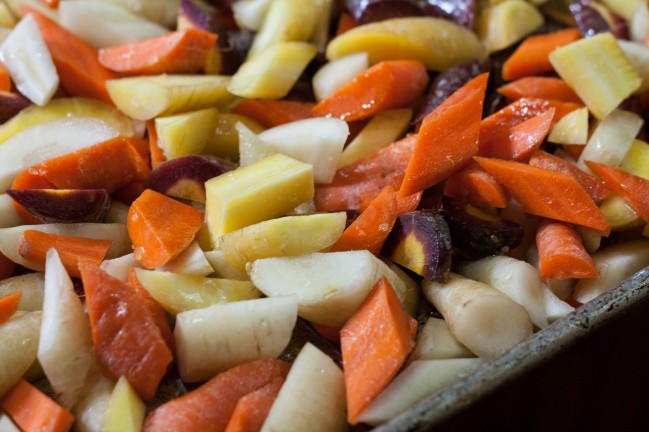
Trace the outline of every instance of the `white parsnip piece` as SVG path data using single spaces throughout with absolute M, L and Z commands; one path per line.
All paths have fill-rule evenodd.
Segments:
M 528 314 L 524 308 L 502 293 L 486 284 L 451 273 L 447 282 L 443 283 L 428 281 L 424 281 L 422 288 L 426 297 L 440 312 L 444 317 L 452 334 L 472 352 L 483 358 L 494 359 L 524 340 L 532 334 L 533 327 Z
M 44 288 L 44 274 L 37 272 L 7 278 L 0 281 L 0 298 L 11 294 L 15 292 L 21 292 L 21 298 L 18 304 L 18 310 L 31 311 L 37 311 L 42 310 L 43 306 Z
M 416 345 L 409 358 L 409 361 L 422 360 L 432 360 L 456 358 L 468 358 L 476 356 L 451 333 L 445 320 L 437 318 L 429 318 L 421 329 L 419 333 Z
M 535 326 L 542 329 L 548 325 L 544 303 L 543 291 L 540 276 L 537 270 L 527 262 L 506 256 L 491 256 L 463 265 L 460 269 L 459 273 L 466 277 L 482 282 L 500 291 L 525 308 Z
M 29 312 L 23 312 L 19 311 L 14 314 L 10 320 L 0 325 L 0 394 L 4 395 L 23 375 L 30 367 L 36 359 L 41 321 L 41 311 Z

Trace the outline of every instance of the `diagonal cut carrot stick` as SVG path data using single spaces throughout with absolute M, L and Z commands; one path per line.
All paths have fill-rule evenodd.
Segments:
M 580 39 L 581 35 L 578 29 L 570 28 L 552 33 L 540 35 L 535 35 L 527 37 L 504 63 L 502 69 L 502 78 L 507 81 L 526 76 L 542 74 L 546 72 L 552 72 L 553 68 L 549 60 L 549 54 L 555 49 Z
M 444 184 L 444 195 L 465 201 L 477 207 L 507 208 L 509 197 L 507 193 L 499 183 L 492 176 L 482 169 L 475 163 L 471 163 L 465 168 L 449 177 Z
M 318 103 L 313 109 L 313 116 L 332 116 L 348 121 L 364 119 L 372 116 L 386 109 L 401 108 L 410 104 L 424 92 L 428 79 L 426 68 L 421 62 L 412 60 L 395 60 L 380 62 L 360 74 L 350 83 L 336 91 L 334 94 Z
M 581 185 L 571 175 L 535 167 L 518 162 L 495 159 L 476 157 L 475 159 L 482 168 L 489 173 L 508 190 L 511 195 L 519 202 L 527 213 L 560 221 L 572 223 L 590 228 L 605 236 L 610 233 L 611 227 L 604 215 Z
M 533 152 L 539 148 L 550 131 L 552 126 L 554 116 L 556 111 L 553 107 L 543 113 L 514 126 L 510 129 L 509 138 L 510 150 L 504 159 L 511 159 L 519 161 L 524 161 L 528 159 Z
M 270 382 L 264 386 L 240 398 L 235 407 L 226 427 L 225 432 L 256 432 L 260 431 L 273 403 L 277 396 L 284 382 L 284 378 L 280 376 L 275 378 Z
M 399 196 L 405 196 L 421 191 L 442 181 L 465 165 L 478 151 L 478 143 L 484 98 L 489 74 L 482 74 L 470 81 L 452 95 L 448 99 L 425 118 L 419 131 L 415 147 L 399 192 Z
M 218 35 L 198 29 L 187 29 L 177 31 L 163 36 L 118 46 L 104 48 L 99 51 L 99 62 L 106 68 L 126 75 L 174 73 L 196 73 L 203 69 L 209 54 L 215 45 Z
M 542 99 L 576 103 L 581 104 L 583 103 L 573 90 L 561 79 L 552 77 L 524 77 L 500 87 L 497 91 L 511 100 L 516 100 L 522 98 L 537 98 Z
M 65 432 L 69 431 L 74 421 L 74 416 L 35 387 L 23 379 L 21 379 L 0 399 L 0 408 L 6 412 L 17 426 L 24 432 Z
M 19 254 L 27 260 L 44 267 L 45 265 L 47 252 L 52 248 L 56 249 L 66 270 L 71 276 L 80 277 L 79 265 L 83 262 L 90 262 L 98 265 L 103 261 L 111 246 L 111 241 L 59 235 L 46 233 L 34 230 L 25 230 L 21 238 L 18 247 Z
M 576 230 L 565 223 L 547 220 L 543 220 L 538 227 L 536 235 L 536 243 L 538 254 L 539 271 L 542 278 L 568 279 L 573 278 L 590 278 L 597 276 L 597 269 L 592 258 L 583 246 L 581 238 Z

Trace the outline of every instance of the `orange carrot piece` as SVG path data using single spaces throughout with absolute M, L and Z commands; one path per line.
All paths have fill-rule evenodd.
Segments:
M 361 210 L 365 209 L 374 198 L 388 185 L 396 189 L 400 187 L 403 178 L 418 135 L 410 135 L 383 148 L 369 156 L 337 171 L 333 180 L 330 184 L 316 186 L 315 195 L 315 204 L 319 211 L 337 211 L 350 209 Z
M 583 171 L 573 164 L 561 158 L 540 150 L 534 153 L 529 160 L 529 165 L 563 173 L 572 176 L 586 191 L 591 197 L 596 204 L 600 204 L 603 200 L 609 196 L 611 192 L 603 181 L 598 178 Z
M 543 220 L 539 225 L 536 235 L 536 244 L 538 252 L 538 259 L 539 271 L 542 278 L 570 279 L 575 278 L 589 278 L 597 276 L 597 269 L 592 258 L 584 247 L 580 236 L 574 228 L 564 223 L 547 220 Z
M 109 275 L 94 264 L 84 262 L 80 266 L 82 280 L 85 292 L 93 342 L 98 364 L 107 375 L 116 379 L 122 375 L 126 377 L 143 400 L 149 401 L 153 398 L 160 382 L 173 358 L 171 353 L 145 301 L 126 283 Z
M 11 91 L 12 83 L 11 78 L 8 71 L 4 65 L 4 64 L 0 63 L 0 91 L 3 92 L 9 92 Z
M 192 28 L 184 30 L 180 30 L 158 37 L 122 45 L 99 49 L 99 62 L 107 69 L 127 75 L 143 74 L 147 75 L 167 73 L 195 73 L 200 71 L 204 68 L 208 55 L 216 43 L 217 35 L 206 31 Z
M 20 379 L 0 400 L 0 408 L 6 412 L 17 426 L 24 432 L 65 432 L 69 431 L 74 421 L 74 416 L 31 384 L 23 379 Z
M 336 37 L 354 28 L 358 25 L 354 18 L 349 14 L 344 12 L 340 14 L 336 30 Z
M 134 247 L 134 253 L 136 258 L 144 267 L 152 269 L 165 265 L 181 253 L 188 247 L 203 224 L 203 213 L 191 207 L 152 190 L 147 189 L 133 202 L 129 210 L 127 228 Z
M 465 168 L 449 177 L 444 184 L 444 195 L 465 201 L 477 207 L 507 208 L 509 196 L 502 186 L 488 173 L 480 168 L 476 163 L 471 163 Z
M 460 88 L 435 110 L 425 117 L 419 131 L 415 147 L 399 192 L 399 196 L 406 196 L 426 189 L 444 180 L 463 166 L 478 152 L 478 140 L 480 133 L 480 123 L 484 98 L 489 74 L 481 74 Z
M 19 254 L 28 261 L 41 266 L 45 267 L 47 251 L 52 248 L 56 249 L 66 270 L 71 276 L 80 277 L 79 265 L 83 262 L 88 262 L 98 265 L 103 261 L 111 245 L 112 241 L 66 236 L 46 233 L 34 230 L 25 230 L 21 238 L 18 247 Z
M 157 131 L 155 127 L 155 120 L 154 119 L 147 121 L 146 125 L 149 144 L 150 160 L 151 164 L 151 168 L 154 169 L 159 165 L 167 160 L 167 159 L 159 145 L 158 136 Z
M 377 283 L 360 307 L 341 329 L 341 347 L 347 396 L 348 420 L 351 424 L 355 424 L 359 415 L 376 397 L 398 372 L 405 361 L 407 356 L 414 346 L 415 340 L 411 329 L 417 323 L 403 308 L 393 289 L 384 277 Z
M 99 63 L 97 51 L 83 40 L 32 8 L 22 4 L 21 9 L 24 14 L 31 13 L 36 21 L 50 52 L 58 73 L 62 87 L 71 95 L 75 96 L 95 98 L 114 105 L 105 86 L 105 81 L 117 78 L 114 73 L 105 68 Z
M 142 285 L 138 280 L 134 267 L 129 272 L 127 281 L 144 303 L 150 315 L 160 331 L 161 336 L 165 341 L 171 352 L 173 353 L 175 349 L 175 341 L 172 334 L 167 316 L 164 310 Z
M 509 134 L 509 140 L 510 148 L 508 154 L 502 159 L 511 159 L 519 161 L 524 161 L 528 160 L 532 153 L 539 148 L 550 131 L 556 110 L 551 108 L 541 114 L 512 127 Z
M 59 4 L 59 0 L 44 0 L 45 4 L 49 7 L 53 9 L 57 9 Z
M 604 180 L 610 189 L 618 193 L 631 208 L 636 211 L 645 222 L 649 222 L 649 180 L 632 174 L 621 169 L 604 164 L 592 161 L 586 161 L 587 166 L 598 176 Z
M 581 185 L 571 176 L 563 173 L 535 167 L 518 162 L 476 157 L 475 159 L 481 167 L 495 178 L 521 205 L 527 213 L 560 221 L 572 223 L 590 228 L 605 236 L 609 235 L 611 227 L 604 215 Z
M 289 369 L 289 364 L 283 361 L 274 359 L 261 359 L 242 364 L 219 374 L 195 390 L 160 406 L 149 414 L 143 426 L 143 432 L 169 431 L 180 432 L 220 432 L 224 431 L 238 401 L 246 395 L 265 386 L 278 377 L 285 378 Z
M 314 105 L 313 103 L 284 100 L 244 100 L 237 105 L 233 111 L 235 114 L 244 115 L 256 121 L 266 128 L 270 128 L 295 121 L 311 118 Z
M 403 197 L 396 196 L 397 202 L 397 215 L 399 215 L 410 212 L 416 210 L 420 203 L 424 192 L 419 192 L 414 194 Z
M 479 150 L 480 156 L 489 157 L 495 157 L 493 152 L 498 152 L 498 146 L 507 145 L 511 128 L 529 119 L 539 115 L 552 108 L 556 109 L 553 121 L 553 125 L 566 115 L 571 112 L 583 106 L 577 104 L 552 100 L 521 98 L 481 121 L 480 127 Z
M 142 138 L 129 138 L 129 143 L 138 154 L 140 157 L 138 161 L 144 168 L 146 175 L 149 173 L 150 161 L 149 140 Z
M 398 215 L 396 194 L 391 186 L 387 186 L 352 223 L 345 230 L 341 236 L 331 248 L 332 252 L 339 251 L 362 250 L 368 250 L 376 255 L 379 255 L 382 247 L 396 221 Z
M 552 77 L 524 77 L 500 87 L 497 91 L 511 100 L 516 100 L 522 98 L 537 98 L 542 99 L 576 103 L 581 104 L 583 103 L 573 90 L 561 79 Z
M 12 276 L 16 266 L 16 264 L 0 252 L 0 281 L 9 277 Z
M 55 188 L 54 185 L 47 181 L 45 177 L 32 168 L 30 168 L 21 172 L 14 180 L 10 189 L 51 189 Z M 26 224 L 33 225 L 42 224 L 41 220 L 34 216 L 23 206 L 15 201 L 13 201 L 13 206 L 20 217 Z
M 569 28 L 552 33 L 530 36 L 525 39 L 508 59 L 504 63 L 502 69 L 502 78 L 507 81 L 522 77 L 541 74 L 553 71 L 553 68 L 549 60 L 549 54 L 555 49 L 573 42 L 581 38 L 580 30 L 573 28 Z
M 0 298 L 0 324 L 7 322 L 16 311 L 21 298 L 22 293 L 19 291 Z
M 235 407 L 226 427 L 225 432 L 259 432 L 284 382 L 284 377 L 277 377 L 264 386 L 240 398 Z
M 334 94 L 318 103 L 313 109 L 313 116 L 333 116 L 347 121 L 351 121 L 368 118 L 386 109 L 401 108 L 409 105 L 422 94 L 425 89 L 428 79 L 426 68 L 421 62 L 412 60 L 396 60 L 394 61 L 383 61 L 371 67 L 354 78 L 352 82 L 338 90 Z
M 132 144 L 136 140 L 120 136 L 86 148 L 52 159 L 43 162 L 32 168 L 36 172 L 44 176 L 46 180 L 59 189 L 105 189 L 111 193 L 127 185 L 136 178 L 145 178 L 149 171 L 148 167 Z

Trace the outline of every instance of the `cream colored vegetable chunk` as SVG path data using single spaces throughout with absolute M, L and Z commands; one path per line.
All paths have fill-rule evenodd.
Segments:
M 16 276 L 0 280 L 0 298 L 11 294 L 15 292 L 21 292 L 21 298 L 18 304 L 18 310 L 29 311 L 37 311 L 42 310 L 43 306 L 44 288 L 44 277 L 43 273 L 30 273 L 22 275 Z
M 30 367 L 36 359 L 41 321 L 41 311 L 34 312 L 16 312 L 10 320 L 0 325 L 0 395 L 2 395 L 16 383 Z
M 293 297 L 276 297 L 217 304 L 206 308 L 187 311 L 177 315 L 174 333 L 179 371 L 183 380 L 187 382 L 196 382 L 210 379 L 218 373 L 245 362 L 266 357 L 276 357 L 285 349 L 289 342 L 297 319 L 297 305 Z
M 468 358 L 476 356 L 462 344 L 450 331 L 447 324 L 444 320 L 436 318 L 429 318 L 421 329 L 419 333 L 416 345 L 409 358 L 409 361 L 420 360 L 431 360 L 455 358 Z
M 489 285 L 454 274 L 450 274 L 448 281 L 444 283 L 428 281 L 424 281 L 422 288 L 426 297 L 440 312 L 444 317 L 453 335 L 470 350 L 479 356 L 488 359 L 494 359 L 524 340 L 532 334 L 533 326 L 525 309 L 507 296 Z
M 300 352 L 294 362 L 283 386 L 274 402 L 262 428 L 262 432 L 334 432 L 347 430 L 345 385 L 343 372 L 328 356 L 308 342 Z
M 544 21 L 543 15 L 533 6 L 523 0 L 506 0 L 487 8 L 483 8 L 477 21 L 477 31 L 484 45 L 489 52 L 495 52 L 511 46 L 539 28 L 543 25 Z

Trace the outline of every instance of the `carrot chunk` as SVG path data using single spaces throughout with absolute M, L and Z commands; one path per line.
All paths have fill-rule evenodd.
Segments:
M 7 322 L 16 311 L 22 294 L 20 291 L 8 295 L 0 298 L 0 324 Z
M 85 262 L 80 265 L 82 281 L 86 295 L 86 300 L 97 361 L 104 372 L 111 377 L 116 379 L 122 375 L 126 377 L 143 400 L 151 400 L 172 359 L 172 355 L 145 301 L 127 284 L 107 274 L 96 265 Z
M 399 189 L 417 139 L 417 135 L 410 135 L 383 148 L 371 155 L 337 171 L 333 180 L 330 184 L 316 186 L 315 195 L 315 205 L 321 211 L 337 211 L 350 209 L 361 210 L 365 209 L 374 198 L 388 185 L 395 189 Z
M 74 421 L 74 416 L 35 387 L 23 379 L 20 379 L 3 397 L 0 401 L 0 406 L 11 418 L 16 425 L 24 432 L 65 432 L 69 431 Z
M 538 257 L 539 271 L 542 278 L 568 279 L 573 278 L 589 278 L 597 276 L 597 269 L 592 258 L 583 246 L 581 238 L 575 229 L 565 223 L 543 220 L 538 227 L 536 235 L 536 244 L 538 251 Z
M 3 92 L 10 92 L 11 90 L 12 85 L 11 78 L 8 71 L 4 65 L 4 64 L 0 63 L 0 91 Z
M 242 397 L 237 403 L 227 425 L 225 432 L 259 432 L 284 382 L 284 377 L 277 377 L 264 386 Z
M 502 69 L 502 78 L 507 81 L 526 76 L 542 74 L 546 72 L 552 72 L 553 68 L 549 60 L 549 54 L 555 49 L 580 39 L 581 35 L 578 29 L 570 28 L 547 34 L 530 36 L 525 39 L 508 59 L 504 63 Z
M 19 242 L 18 249 L 19 254 L 28 261 L 44 267 L 46 262 L 46 256 L 48 251 L 52 248 L 56 249 L 66 270 L 71 276 L 80 277 L 80 272 L 79 267 L 82 262 L 88 262 L 98 265 L 103 261 L 110 248 L 112 242 L 108 240 L 91 239 L 87 238 L 66 236 L 46 233 L 34 230 L 25 230 Z
M 449 177 L 444 184 L 444 195 L 465 201 L 475 206 L 480 207 L 507 208 L 508 203 L 508 194 L 500 184 L 488 173 L 479 167 L 476 163 L 472 163 L 465 168 Z
M 313 115 L 318 116 L 332 116 L 348 121 L 364 119 L 372 116 L 386 109 L 401 108 L 410 104 L 424 92 L 428 79 L 426 68 L 421 62 L 412 60 L 396 60 L 381 62 L 371 67 L 359 75 L 350 83 L 336 91 L 334 94 L 318 103 L 313 109 Z
M 345 230 L 341 236 L 331 248 L 332 251 L 368 250 L 378 256 L 383 245 L 394 225 L 398 216 L 398 207 L 396 194 L 390 186 L 387 186 L 349 226 Z
M 209 54 L 214 47 L 217 39 L 217 35 L 209 32 L 197 29 L 189 29 L 178 31 L 162 36 L 118 46 L 104 48 L 99 51 L 99 62 L 105 67 L 113 71 L 128 75 L 143 74 L 184 73 L 195 73 L 201 71 L 204 67 Z
M 424 119 L 399 192 L 400 196 L 405 196 L 421 191 L 442 181 L 465 165 L 478 151 L 478 143 L 484 98 L 489 74 L 483 74 L 470 81 L 454 93 L 441 105 L 428 115 Z
M 169 431 L 180 432 L 224 432 L 237 403 L 242 397 L 263 387 L 274 381 L 277 377 L 285 378 L 288 373 L 289 363 L 274 359 L 260 359 L 237 366 L 219 374 L 197 389 L 183 396 L 166 403 L 157 408 L 148 415 L 143 428 L 143 432 Z
M 110 194 L 127 185 L 135 179 L 142 179 L 148 175 L 149 170 L 139 153 L 132 144 L 136 140 L 124 137 L 117 137 L 98 144 L 55 158 L 42 162 L 31 169 L 46 178 L 45 179 L 59 189 L 106 189 Z
M 133 202 L 129 210 L 127 228 L 134 247 L 135 258 L 145 267 L 153 269 L 165 265 L 176 257 L 188 247 L 203 224 L 203 213 L 191 207 L 152 190 L 147 189 Z
M 583 106 L 573 103 L 550 100 L 521 98 L 481 121 L 480 127 L 479 150 L 480 156 L 489 157 L 494 157 L 499 152 L 498 147 L 504 145 L 509 146 L 509 136 L 511 128 L 523 122 L 541 114 L 554 107 L 555 113 L 552 123 L 552 126 L 567 114 Z
M 70 94 L 75 96 L 96 98 L 112 105 L 113 103 L 105 86 L 106 81 L 117 77 L 114 73 L 105 68 L 99 63 L 97 51 L 82 39 L 65 29 L 36 10 L 23 4 L 21 8 L 24 14 L 31 13 L 34 17 L 50 52 L 59 76 L 62 87 Z
M 340 334 L 348 409 L 348 421 L 354 425 L 359 415 L 376 397 L 398 372 L 415 343 L 415 333 L 411 330 L 416 327 L 416 322 L 403 308 L 392 288 L 384 277 L 377 283 L 364 302 L 343 327 Z
M 511 100 L 516 100 L 522 98 L 537 98 L 542 99 L 576 103 L 581 104 L 583 103 L 573 90 L 562 80 L 558 78 L 548 77 L 525 77 L 509 83 L 499 88 L 497 91 Z
M 524 210 L 528 213 L 560 221 L 573 223 L 591 228 L 601 234 L 607 236 L 610 232 L 611 228 L 606 218 L 585 190 L 572 176 L 558 172 L 535 167 L 518 162 L 476 157 L 475 159 L 481 167 L 490 174 L 507 189 L 510 194 L 521 204 Z
M 604 164 L 592 161 L 586 161 L 586 163 L 593 172 L 605 181 L 609 188 L 618 193 L 631 208 L 633 208 L 644 221 L 649 223 L 649 180 L 643 178 L 632 174 L 620 169 Z
M 539 148 L 550 131 L 555 113 L 555 109 L 551 108 L 540 115 L 531 118 L 511 128 L 509 138 L 510 150 L 504 159 L 511 159 L 519 161 L 524 161 L 528 159 L 533 152 Z
M 172 352 L 175 350 L 175 341 L 172 334 L 167 316 L 164 310 L 142 285 L 138 280 L 134 267 L 129 272 L 127 281 L 144 303 L 150 315 L 153 319 L 167 345 Z
M 529 164 L 533 166 L 559 172 L 570 175 L 582 186 L 591 197 L 596 204 L 599 204 L 610 195 L 610 191 L 604 182 L 596 177 L 587 173 L 580 169 L 575 165 L 561 158 L 540 150 L 534 153 L 529 160 Z
M 244 115 L 256 121 L 266 128 L 270 128 L 295 121 L 311 118 L 314 105 L 313 103 L 284 100 L 244 100 L 237 105 L 233 111 L 235 114 Z

